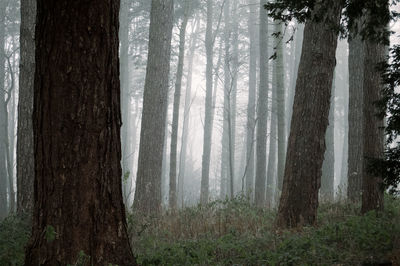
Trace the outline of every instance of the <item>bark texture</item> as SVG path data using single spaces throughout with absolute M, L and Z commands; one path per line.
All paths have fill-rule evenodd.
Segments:
M 348 130 L 348 171 L 347 175 L 348 181 L 348 189 L 347 191 L 348 199 L 353 202 L 357 202 L 361 200 L 362 188 L 363 161 L 363 126 L 364 122 L 363 109 L 363 92 L 364 70 L 364 62 L 365 44 L 360 34 L 359 36 L 356 31 L 352 30 L 349 37 L 349 55 L 348 59 L 349 65 L 349 93 Z
M 331 29 L 339 24 L 342 7 L 341 1 L 337 0 L 333 2 L 329 1 L 317 2 L 314 8 L 312 16 L 305 24 L 303 46 L 296 86 L 291 127 L 288 145 L 282 194 L 277 217 L 277 226 L 282 227 L 294 227 L 304 224 L 314 224 L 318 205 L 318 193 L 321 181 L 321 171 L 325 149 L 325 133 L 327 128 L 330 105 L 331 92 L 334 70 L 336 63 L 335 55 L 337 44 L 338 32 Z M 324 14 L 319 22 L 313 19 L 316 14 Z
M 36 0 L 21 0 L 21 15 L 20 38 L 20 52 L 21 56 L 20 61 L 19 90 L 18 115 L 17 148 L 17 211 L 20 213 L 26 213 L 31 214 L 33 206 L 33 191 L 34 169 L 33 129 L 32 124 L 33 100 L 35 61 L 35 46 L 34 33 L 36 14 Z
M 89 265 L 136 265 L 129 243 L 121 185 L 121 167 L 120 128 L 121 124 L 118 46 L 118 23 L 119 1 L 103 0 L 99 1 L 37 0 L 36 44 L 36 65 L 35 69 L 33 121 L 35 166 L 34 201 L 32 236 L 26 251 L 25 265 L 58 265 L 75 264 L 80 253 L 84 252 L 89 258 Z
M 170 64 L 171 43 L 173 19 L 173 0 L 153 0 L 151 5 L 149 43 L 148 57 L 144 92 L 142 120 L 139 153 L 138 168 L 135 195 L 134 204 L 134 209 L 144 214 L 159 214 L 161 210 L 161 181 L 164 141 L 166 122 L 166 113 L 168 102 L 168 87 Z
M 373 40 L 365 40 L 364 67 L 363 98 L 363 153 L 362 190 L 362 203 L 361 212 L 365 213 L 372 210 L 383 210 L 384 204 L 384 190 L 382 177 L 379 174 L 370 172 L 371 163 L 371 159 L 382 159 L 384 156 L 384 120 L 376 115 L 378 111 L 374 103 L 381 99 L 381 91 L 383 86 L 381 77 L 381 73 L 377 68 L 378 64 L 385 61 L 386 51 L 385 45 Z

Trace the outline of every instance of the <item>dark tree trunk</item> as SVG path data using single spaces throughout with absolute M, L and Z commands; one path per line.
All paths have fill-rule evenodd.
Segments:
M 185 45 L 186 29 L 188 22 L 189 15 L 190 1 L 186 0 L 184 4 L 185 13 L 181 24 L 180 31 L 179 53 L 178 58 L 178 66 L 176 76 L 175 87 L 174 100 L 173 111 L 172 132 L 171 137 L 170 160 L 170 174 L 169 197 L 169 207 L 174 210 L 178 209 L 177 208 L 177 165 L 177 150 L 179 117 L 182 81 L 185 52 Z
M 161 181 L 163 154 L 164 139 L 166 123 L 166 113 L 168 102 L 168 85 L 170 65 L 170 57 L 173 17 L 173 0 L 152 0 L 151 10 L 149 44 L 148 59 L 144 93 L 142 120 L 137 177 L 134 204 L 135 209 L 145 214 L 159 214 L 161 210 Z
M 260 27 L 259 31 L 260 45 L 260 82 L 258 95 L 257 116 L 256 146 L 256 166 L 255 189 L 255 204 L 259 207 L 264 207 L 266 190 L 266 166 L 267 160 L 266 153 L 268 112 L 268 75 L 269 77 L 268 68 L 268 20 L 267 11 L 263 9 L 267 1 L 263 0 L 260 3 Z
M 382 159 L 384 155 L 384 120 L 376 115 L 378 112 L 374 102 L 381 100 L 381 91 L 383 86 L 381 77 L 381 73 L 377 68 L 378 64 L 385 61 L 386 51 L 385 45 L 373 40 L 365 40 L 364 63 L 363 98 L 363 158 L 364 158 L 362 176 L 362 205 L 361 212 L 365 213 L 372 210 L 383 210 L 384 204 L 384 194 L 383 181 L 381 176 L 370 171 L 371 163 L 370 159 Z
M 305 24 L 303 46 L 296 86 L 290 135 L 288 145 L 282 193 L 278 212 L 277 223 L 278 227 L 294 227 L 304 224 L 314 224 L 318 205 L 318 193 L 321 181 L 321 171 L 325 149 L 325 133 L 327 128 L 330 105 L 331 92 L 334 70 L 336 64 L 335 55 L 337 44 L 338 32 L 331 29 L 339 24 L 342 7 L 341 1 L 329 2 L 325 1 L 315 5 L 312 17 Z M 317 22 L 312 19 L 317 12 L 321 16 L 321 11 L 325 14 L 321 21 Z
M 119 1 L 104 0 L 94 1 L 79 1 L 61 0 L 57 1 L 37 0 L 36 44 L 36 66 L 34 88 L 34 102 L 33 117 L 35 168 L 33 225 L 32 236 L 26 251 L 25 265 L 58 265 L 75 264 L 80 253 L 84 252 L 89 258 L 89 265 L 136 265 L 127 236 L 125 210 L 122 198 L 121 179 L 121 153 L 120 130 L 121 122 L 118 47 L 118 23 Z
M 348 179 L 348 189 L 347 191 L 348 199 L 353 202 L 358 202 L 361 200 L 362 188 L 363 161 L 363 92 L 364 70 L 364 56 L 365 44 L 361 36 L 353 31 L 351 31 L 349 38 L 349 55 L 348 59 L 349 65 L 349 104 L 348 121 L 349 125 L 348 142 L 348 171 L 347 175 Z
M 18 122 L 17 141 L 17 209 L 18 213 L 24 213 L 31 214 L 33 206 L 33 191 L 34 169 L 33 131 L 32 124 L 33 100 L 35 61 L 35 47 L 34 32 L 36 13 L 36 0 L 21 0 L 21 16 L 20 39 L 20 54 L 21 54 L 19 82 Z

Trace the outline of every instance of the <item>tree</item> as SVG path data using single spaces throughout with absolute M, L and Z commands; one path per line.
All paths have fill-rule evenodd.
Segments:
M 34 82 L 35 60 L 35 45 L 34 34 L 36 7 L 36 0 L 21 0 L 21 16 L 20 39 L 20 53 L 21 55 L 19 81 L 18 123 L 17 140 L 17 203 L 17 211 L 20 213 L 26 213 L 31 214 L 33 206 L 33 191 L 34 169 L 33 131 L 32 120 L 33 104 Z
M 268 24 L 268 18 L 267 13 L 264 9 L 265 0 L 260 1 L 260 20 L 259 37 L 260 39 L 259 43 L 260 49 L 260 73 L 257 111 L 256 154 L 256 167 L 255 190 L 255 204 L 259 207 L 264 207 L 265 201 L 266 170 L 266 164 L 267 160 L 266 155 L 267 131 L 268 101 Z
M 254 157 L 255 131 L 256 121 L 255 117 L 256 105 L 256 94 L 257 72 L 257 55 L 256 24 L 256 2 L 253 0 L 249 0 L 249 9 L 248 26 L 250 46 L 249 49 L 249 91 L 248 95 L 247 118 L 246 146 L 246 168 L 245 172 L 246 178 L 246 195 L 252 200 L 254 196 Z
M 303 46 L 296 86 L 291 127 L 288 146 L 283 184 L 283 189 L 278 210 L 277 223 L 279 227 L 295 227 L 302 224 L 311 224 L 315 222 L 318 203 L 318 195 L 321 179 L 321 171 L 325 149 L 325 134 L 328 122 L 333 75 L 336 62 L 335 57 L 338 35 L 338 29 L 343 5 L 342 1 L 317 1 L 310 16 L 305 23 Z
M 211 150 L 212 128 L 212 103 L 213 79 L 212 81 L 213 73 L 213 50 L 214 44 L 213 27 L 212 29 L 213 21 L 213 0 L 207 0 L 207 12 L 206 35 L 205 39 L 206 53 L 207 62 L 206 65 L 206 96 L 205 105 L 204 128 L 204 135 L 202 161 L 201 189 L 200 194 L 200 203 L 205 205 L 208 201 L 209 195 L 209 178 L 210 158 Z
M 381 95 L 383 82 L 381 77 L 382 73 L 376 66 L 385 61 L 386 57 L 386 44 L 371 35 L 365 42 L 364 58 L 363 65 L 364 70 L 363 89 L 363 159 L 364 157 L 362 176 L 362 204 L 361 211 L 365 213 L 371 210 L 382 210 L 384 202 L 383 200 L 384 192 L 382 173 L 379 173 L 371 171 L 371 159 L 376 160 L 383 159 L 384 155 L 384 118 L 377 116 L 376 102 L 381 99 Z M 379 18 L 377 27 L 383 29 L 386 27 L 387 23 L 384 18 Z M 367 19 L 371 19 L 370 14 L 367 14 Z M 370 12 L 375 9 L 370 9 Z
M 171 139 L 170 162 L 170 174 L 169 207 L 174 210 L 177 209 L 177 173 L 176 175 L 177 167 L 177 152 L 178 132 L 179 116 L 179 112 L 181 93 L 183 70 L 185 51 L 185 46 L 186 30 L 188 22 L 191 2 L 188 0 L 184 0 L 184 13 L 181 24 L 180 28 L 179 39 L 180 37 L 179 46 L 178 65 L 177 69 L 175 85 L 173 112 L 172 130 Z
M 359 33 L 361 26 L 359 20 L 357 24 L 357 30 L 353 27 L 350 31 L 348 40 L 349 46 L 349 55 L 348 59 L 349 65 L 349 104 L 348 121 L 349 125 L 348 142 L 348 188 L 347 193 L 349 201 L 356 202 L 361 200 L 362 191 L 363 153 L 363 91 L 364 69 L 364 61 L 363 63 L 365 45 L 362 37 Z
M 134 209 L 147 215 L 154 214 L 159 214 L 161 210 L 161 185 L 162 159 L 164 142 L 166 114 L 168 99 L 168 83 L 169 79 L 171 43 L 173 19 L 173 0 L 153 0 L 151 6 L 148 60 L 143 100 L 143 107 L 137 175 L 134 204 Z
M 116 264 L 121 265 L 136 265 L 129 243 L 121 188 L 120 95 L 118 47 L 118 23 L 119 1 L 102 0 L 98 1 L 77 1 L 61 0 L 57 1 L 37 0 L 36 42 L 36 57 L 33 118 L 35 169 L 34 194 L 34 205 L 32 235 L 26 251 L 25 265 L 58 265 L 75 264 L 79 255 L 83 252 L 88 256 L 88 263 L 94 265 Z

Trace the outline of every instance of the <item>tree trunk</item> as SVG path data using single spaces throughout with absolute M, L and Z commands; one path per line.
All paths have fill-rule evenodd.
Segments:
M 269 77 L 268 68 L 268 18 L 266 10 L 263 8 L 267 1 L 263 0 L 260 3 L 260 30 L 259 34 L 260 42 L 260 81 L 258 96 L 257 115 L 256 158 L 256 167 L 255 190 L 255 204 L 259 207 L 264 207 L 265 202 L 266 170 L 266 164 L 267 160 L 266 155 L 268 108 L 268 75 Z
M 5 29 L 6 1 L 1 1 L 0 6 L 0 220 L 7 216 L 7 182 L 8 176 L 6 164 L 6 140 L 8 137 L 6 130 L 7 117 L 5 101 L 5 71 L 4 67 L 5 59 L 4 53 Z
M 316 2 L 312 16 L 305 24 L 303 46 L 296 86 L 290 135 L 288 144 L 283 187 L 276 224 L 280 227 L 294 227 L 304 224 L 314 224 L 316 218 L 318 203 L 318 193 L 321 181 L 321 171 L 325 149 L 325 135 L 328 123 L 333 75 L 336 62 L 335 55 L 337 45 L 338 33 L 331 28 L 339 25 L 342 6 L 341 1 L 329 2 Z M 321 11 L 326 15 L 318 22 L 314 20 L 315 14 L 321 15 Z
M 152 0 L 151 10 L 148 60 L 144 92 L 139 154 L 137 178 L 136 185 L 134 205 L 134 209 L 145 214 L 159 214 L 161 210 L 161 185 L 162 163 L 165 129 L 166 113 L 168 101 L 168 84 L 170 64 L 170 55 L 173 20 L 173 0 Z
M 286 122 L 285 99 L 286 94 L 285 83 L 285 77 L 284 54 L 284 41 L 279 38 L 275 38 L 275 42 L 276 52 L 277 57 L 274 62 L 275 66 L 275 73 L 274 73 L 276 81 L 277 82 L 272 85 L 277 87 L 276 90 L 276 96 L 277 106 L 276 110 L 277 118 L 277 125 L 278 129 L 277 136 L 277 145 L 278 150 L 277 163 L 277 188 L 280 192 L 282 189 L 283 179 L 285 163 L 286 147 Z M 276 29 L 274 32 L 283 31 L 282 23 L 280 23 L 275 25 Z
M 376 173 L 372 173 L 369 168 L 371 167 L 370 162 L 371 159 L 383 159 L 384 155 L 384 119 L 377 116 L 378 111 L 374 103 L 381 99 L 382 82 L 381 73 L 377 68 L 378 64 L 386 61 L 386 46 L 374 40 L 365 40 L 364 61 L 363 97 L 363 158 L 364 158 L 362 176 L 362 203 L 361 212 L 365 213 L 372 210 L 383 210 L 384 204 L 384 190 L 382 177 Z M 381 25 L 380 28 L 387 26 Z
M 190 5 L 191 5 L 189 0 L 185 0 L 184 7 L 184 16 L 181 25 L 180 30 L 180 34 L 178 62 L 175 85 L 174 101 L 173 110 L 172 130 L 171 139 L 170 162 L 170 174 L 169 197 L 169 205 L 170 209 L 175 210 L 177 209 L 177 182 L 176 178 L 177 162 L 177 153 L 178 131 L 180 104 L 182 82 L 183 70 L 185 51 L 185 45 L 186 29 L 188 22 L 190 9 Z
M 89 265 L 104 265 L 108 264 L 129 265 L 136 265 L 128 240 L 126 220 L 121 188 L 120 95 L 118 50 L 118 23 L 119 1 L 110 1 L 106 0 L 85 2 L 64 0 L 54 1 L 37 0 L 36 47 L 36 62 L 33 117 L 35 168 L 33 225 L 31 238 L 26 251 L 25 265 L 57 265 L 76 264 L 79 254 L 86 253 Z
M 245 168 L 246 190 L 246 196 L 252 201 L 254 197 L 254 163 L 255 129 L 256 123 L 255 119 L 256 97 L 257 69 L 257 52 L 256 27 L 256 0 L 249 0 L 249 9 L 248 28 L 249 34 L 250 44 L 249 69 L 249 90 L 248 95 L 247 118 L 246 146 L 246 164 Z
M 205 205 L 208 201 L 209 197 L 209 179 L 210 157 L 211 151 L 212 129 L 211 123 L 212 119 L 212 108 L 213 72 L 213 45 L 214 47 L 212 24 L 213 26 L 213 0 L 207 0 L 207 13 L 206 36 L 205 38 L 206 54 L 207 61 L 206 66 L 206 94 L 205 105 L 204 128 L 204 137 L 203 144 L 202 165 L 201 187 L 200 196 L 200 203 Z
M 351 202 L 358 202 L 361 200 L 362 188 L 363 160 L 363 126 L 364 122 L 363 111 L 363 91 L 364 69 L 364 61 L 365 45 L 362 37 L 353 30 L 352 30 L 348 39 L 349 45 L 349 54 L 348 58 L 349 66 L 349 92 L 348 131 L 348 171 L 347 175 L 348 179 L 348 188 L 347 192 L 348 198 Z
M 192 88 L 193 66 L 195 53 L 196 49 L 197 39 L 199 31 L 199 20 L 196 20 L 195 24 L 195 28 L 192 33 L 191 36 L 190 46 L 188 58 L 188 66 L 186 83 L 185 100 L 184 113 L 181 142 L 180 159 L 179 167 L 178 184 L 178 198 L 179 204 L 183 209 L 184 203 L 184 179 L 186 172 L 186 160 L 187 154 L 188 136 L 189 130 L 190 112 L 192 101 Z

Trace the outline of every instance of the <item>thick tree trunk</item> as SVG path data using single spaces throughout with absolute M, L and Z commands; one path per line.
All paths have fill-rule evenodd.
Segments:
M 175 85 L 174 102 L 173 109 L 172 132 L 171 137 L 170 160 L 170 174 L 169 197 L 169 207 L 173 210 L 177 209 L 177 168 L 177 152 L 178 132 L 179 116 L 181 93 L 184 60 L 185 52 L 185 47 L 186 29 L 188 22 L 189 15 L 190 1 L 186 0 L 184 4 L 184 16 L 181 25 L 180 30 L 180 34 L 178 62 Z
M 6 1 L 1 1 L 0 6 L 0 70 L 0 220 L 7 216 L 7 182 L 8 176 L 6 164 L 6 140 L 8 137 L 6 130 L 7 117 L 5 101 L 5 71 L 4 67 L 5 59 L 4 52 L 5 30 Z
M 269 77 L 268 68 L 268 18 L 266 10 L 263 8 L 267 1 L 263 0 L 260 3 L 260 30 L 259 34 L 260 42 L 260 81 L 258 96 L 257 115 L 256 158 L 256 167 L 255 190 L 255 204 L 259 207 L 264 207 L 265 202 L 266 172 L 266 166 L 267 160 L 266 155 L 268 108 L 268 75 Z
M 347 195 L 349 200 L 353 202 L 358 202 L 361 200 L 362 188 L 363 161 L 363 126 L 364 122 L 363 109 L 363 92 L 364 70 L 364 62 L 365 44 L 361 36 L 353 31 L 351 31 L 349 38 L 349 55 L 348 59 L 349 65 L 349 104 L 348 121 L 349 125 L 348 142 L 348 171 L 347 175 L 348 181 L 348 186 Z
M 383 86 L 381 76 L 381 72 L 377 69 L 377 65 L 386 60 L 386 46 L 375 41 L 371 40 L 365 41 L 364 62 L 363 97 L 363 159 L 364 157 L 362 176 L 362 205 L 361 212 L 365 213 L 372 210 L 383 210 L 384 204 L 384 190 L 382 177 L 377 174 L 370 171 L 370 159 L 382 159 L 384 156 L 384 120 L 376 115 L 378 111 L 374 102 L 381 100 L 381 91 Z
M 25 265 L 58 265 L 75 264 L 80 253 L 85 252 L 91 265 L 136 265 L 129 243 L 121 188 L 120 97 L 118 47 L 118 23 L 119 1 L 100 0 L 87 2 L 63 0 L 55 1 L 37 0 L 36 47 L 36 62 L 33 117 L 35 162 L 34 206 L 32 236 L 26 251 Z
M 249 90 L 248 95 L 247 118 L 246 146 L 246 164 L 245 169 L 246 191 L 246 196 L 252 201 L 254 197 L 254 162 L 255 132 L 255 128 L 256 120 L 255 122 L 256 94 L 257 72 L 257 51 L 256 28 L 257 21 L 256 20 L 256 0 L 249 0 L 249 9 L 248 28 L 249 34 L 250 44 L 249 69 Z
M 165 129 L 166 113 L 168 101 L 168 86 L 170 63 L 170 55 L 173 20 L 173 0 L 152 0 L 150 26 L 148 60 L 144 92 L 142 120 L 140 141 L 138 168 L 134 204 L 134 209 L 145 214 L 159 214 L 161 210 L 161 185 L 162 163 Z
M 321 171 L 325 149 L 325 135 L 328 124 L 332 83 L 335 65 L 336 64 L 335 55 L 337 45 L 338 33 L 331 28 L 339 25 L 342 6 L 341 1 L 316 3 L 312 17 L 306 23 L 304 31 L 304 40 L 296 86 L 296 92 L 294 100 L 293 113 L 285 169 L 283 187 L 276 224 L 280 227 L 294 227 L 304 224 L 314 224 L 318 205 L 318 195 L 321 179 Z M 312 20 L 316 13 L 320 16 L 322 11 L 324 15 L 319 22 Z
M 209 180 L 210 158 L 211 151 L 212 129 L 212 107 L 213 73 L 213 46 L 214 46 L 212 25 L 213 23 L 213 0 L 207 0 L 207 14 L 206 35 L 205 39 L 206 53 L 207 62 L 206 67 L 206 94 L 205 105 L 204 128 L 204 137 L 203 144 L 202 165 L 201 187 L 200 196 L 200 203 L 205 205 L 208 201 L 209 197 Z

